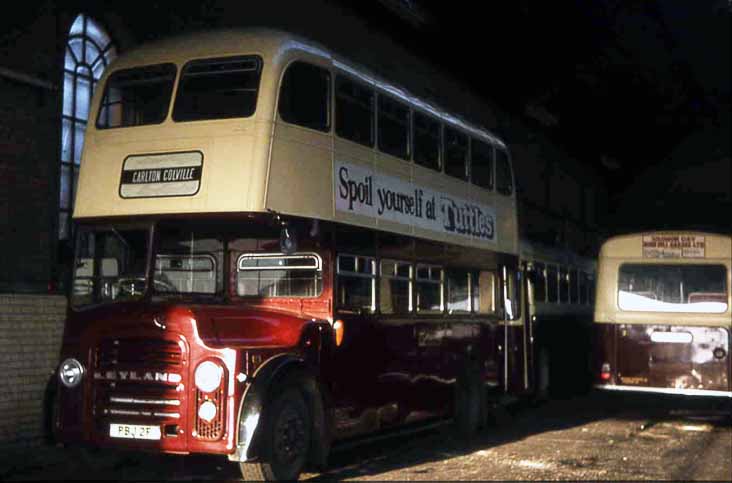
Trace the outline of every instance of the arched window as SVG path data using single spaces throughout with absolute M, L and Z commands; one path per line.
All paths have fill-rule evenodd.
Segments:
M 85 130 L 89 116 L 91 98 L 95 87 L 106 67 L 116 57 L 116 50 L 107 33 L 98 23 L 84 14 L 79 14 L 71 26 L 66 47 L 64 65 L 61 160 L 60 175 L 60 188 L 59 239 L 67 239 L 70 234 L 70 220 L 78 178 L 79 165 Z

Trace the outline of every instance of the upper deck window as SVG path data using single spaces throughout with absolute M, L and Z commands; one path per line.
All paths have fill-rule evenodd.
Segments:
M 503 148 L 496 148 L 496 188 L 499 193 L 506 195 L 511 195 L 513 191 L 510 162 L 509 161 L 508 154 Z
M 319 256 L 315 254 L 296 254 L 292 255 L 272 254 L 245 254 L 240 256 L 238 260 L 237 287 L 237 294 L 241 296 L 268 297 L 318 297 L 322 290 L 322 262 Z
M 189 62 L 183 69 L 176 97 L 173 113 L 173 120 L 177 122 L 248 117 L 255 113 L 261 70 L 261 61 L 259 57 L 249 56 L 198 60 Z
M 682 312 L 705 313 L 724 313 L 727 309 L 728 293 L 726 283 L 727 269 L 721 265 L 683 265 L 661 264 L 624 264 L 619 268 L 618 287 L 618 305 L 621 310 L 648 312 Z
M 418 112 L 413 112 L 414 148 L 413 159 L 418 164 L 435 170 L 440 171 L 441 167 L 440 157 L 441 145 L 441 137 L 442 131 L 440 122 L 428 116 Z
M 445 145 L 444 149 L 445 155 L 445 173 L 449 175 L 463 180 L 467 180 L 467 170 L 468 148 L 469 139 L 468 136 L 457 130 L 447 127 L 444 128 L 444 137 Z
M 407 159 L 409 155 L 409 138 L 410 112 L 407 106 L 388 97 L 380 94 L 378 98 L 378 146 L 381 151 L 403 159 Z
M 374 140 L 374 90 L 338 75 L 336 79 L 336 132 L 340 137 L 368 146 L 373 146 Z
M 302 62 L 298 61 L 292 63 L 284 74 L 281 86 L 278 108 L 280 117 L 286 122 L 326 132 L 330 130 L 330 94 L 331 76 L 328 70 Z
M 472 139 L 471 148 L 471 179 L 472 183 L 483 188 L 489 189 L 493 189 L 493 149 L 491 145 L 474 139 Z
M 113 73 L 107 81 L 96 125 L 100 129 L 157 124 L 163 122 L 167 115 L 176 72 L 174 64 L 162 64 L 143 67 L 120 70 Z

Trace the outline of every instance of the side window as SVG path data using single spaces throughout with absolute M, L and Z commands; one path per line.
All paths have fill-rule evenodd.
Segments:
M 470 290 L 471 275 L 468 271 L 460 270 L 448 269 L 446 273 L 447 295 L 447 309 L 449 314 L 458 313 L 469 313 L 471 309 Z
M 559 266 L 559 299 L 560 303 L 569 303 L 569 282 L 568 280 L 569 276 L 567 268 L 563 266 Z
M 374 258 L 349 255 L 339 255 L 337 261 L 337 289 L 336 304 L 338 308 L 354 310 L 367 313 L 375 313 L 376 305 L 375 289 L 376 285 L 376 263 Z
M 577 269 L 571 269 L 569 274 L 570 280 L 569 279 L 570 285 L 570 302 L 575 304 L 579 304 L 579 278 Z
M 508 153 L 502 148 L 496 148 L 496 190 L 500 193 L 506 195 L 511 195 L 513 191 L 510 163 L 509 162 Z
M 579 275 L 579 303 L 583 305 L 587 304 L 588 300 L 587 292 L 589 284 L 588 281 L 588 276 L 586 272 L 580 270 Z
M 445 173 L 450 176 L 455 177 L 463 180 L 467 180 L 468 137 L 468 136 L 452 128 L 445 127 L 444 132 Z
M 409 159 L 409 152 L 410 112 L 407 106 L 388 97 L 380 94 L 378 97 L 378 119 L 377 123 L 378 129 L 378 147 L 383 152 L 404 159 Z
M 431 312 L 435 313 L 442 312 L 443 308 L 443 269 L 439 267 L 423 265 L 418 265 L 416 271 L 416 308 L 418 312 Z
M 412 283 L 412 266 L 407 262 L 403 262 L 391 260 L 381 260 L 381 266 L 380 289 L 379 304 L 381 313 L 386 314 L 406 314 L 412 311 L 411 299 Z
M 488 189 L 493 189 L 493 148 L 491 145 L 478 140 L 471 139 L 471 182 L 476 185 Z
M 534 271 L 533 294 L 535 302 L 545 302 L 546 300 L 547 287 L 546 284 L 546 271 L 545 267 L 543 263 L 534 263 Z
M 322 262 L 320 257 L 314 254 L 302 254 L 284 255 L 277 253 L 264 253 L 262 254 L 243 254 L 239 257 L 237 265 L 237 295 L 241 296 L 262 297 L 318 297 L 322 291 Z
M 588 301 L 590 305 L 594 305 L 595 299 L 595 279 L 593 275 L 589 276 L 588 284 L 587 289 L 588 287 Z
M 547 289 L 547 298 L 548 302 L 556 303 L 558 300 L 558 273 L 556 265 L 547 265 L 546 269 Z
M 497 306 L 496 302 L 497 284 L 497 280 L 496 273 L 492 271 L 481 271 L 476 278 L 471 277 L 474 285 L 471 288 L 473 298 L 472 311 L 482 314 L 492 314 L 496 312 Z
M 441 126 L 440 122 L 418 112 L 413 112 L 414 148 L 413 158 L 416 163 L 422 166 L 439 171 L 441 170 L 440 154 L 441 140 Z
M 336 77 L 336 134 L 345 139 L 367 146 L 372 147 L 374 142 L 374 93 L 372 89 L 347 79 L 341 76 Z
M 283 77 L 279 96 L 278 109 L 280 117 L 286 122 L 326 132 L 330 129 L 330 90 L 331 76 L 328 70 L 306 63 L 298 61 L 292 63 L 287 69 Z

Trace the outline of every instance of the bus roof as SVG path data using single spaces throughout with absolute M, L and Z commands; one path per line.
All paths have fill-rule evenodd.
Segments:
M 424 96 L 416 96 L 397 84 L 383 79 L 366 67 L 352 62 L 317 42 L 295 34 L 271 28 L 257 27 L 259 28 L 220 29 L 190 33 L 169 37 L 141 45 L 119 56 L 104 73 L 107 74 L 119 70 L 138 66 L 172 62 L 182 66 L 188 61 L 200 58 L 224 57 L 252 51 L 258 52 L 266 59 L 276 58 L 288 51 L 298 50 L 327 61 L 340 70 L 371 84 L 376 88 L 400 98 L 409 103 L 430 113 L 444 121 L 459 127 L 502 148 L 507 149 L 506 144 L 497 136 L 484 127 L 478 127 L 457 115 L 448 112 L 440 107 L 436 103 L 424 100 Z

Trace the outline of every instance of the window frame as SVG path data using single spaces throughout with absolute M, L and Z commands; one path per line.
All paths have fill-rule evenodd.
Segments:
M 412 146 L 411 149 L 411 159 L 413 163 L 429 170 L 444 174 L 443 132 L 444 124 L 440 119 L 421 110 L 417 109 L 412 109 L 411 122 L 411 126 L 412 132 L 410 137 Z M 417 151 L 416 146 L 417 135 L 416 132 L 416 124 L 415 119 L 417 115 L 437 124 L 438 129 L 437 134 L 437 167 L 424 164 L 416 159 L 415 155 Z
M 412 153 L 412 138 L 413 110 L 410 103 L 401 101 L 390 95 L 378 90 L 374 89 L 375 97 L 375 136 L 376 140 L 374 144 L 377 150 L 382 153 L 406 161 L 411 161 Z M 386 151 L 382 148 L 381 133 L 381 118 L 382 114 L 381 103 L 382 98 L 397 105 L 400 105 L 406 109 L 407 117 L 405 129 L 406 141 L 404 147 L 405 151 L 403 156 L 398 154 L 393 153 Z M 394 118 L 389 114 L 384 114 L 392 122 L 399 123 L 400 121 Z
M 380 314 L 394 316 L 406 316 L 415 313 L 414 302 L 414 285 L 415 271 L 414 264 L 410 261 L 386 258 L 381 258 L 378 260 L 379 268 L 378 272 L 379 282 L 378 305 L 378 311 Z M 388 279 L 408 282 L 408 308 L 406 312 L 399 311 L 385 312 L 382 310 L 383 304 L 381 285 L 382 279 Z M 398 265 L 406 265 L 409 269 L 409 274 L 407 277 L 398 275 Z M 384 264 L 393 264 L 395 268 L 394 275 L 384 275 Z
M 456 126 L 448 125 L 443 123 L 442 132 L 442 149 L 443 155 L 442 160 L 442 173 L 450 178 L 465 182 L 469 182 L 470 178 L 469 168 L 470 170 L 470 146 L 471 148 L 470 136 L 464 131 Z M 447 172 L 448 159 L 447 158 L 447 133 L 448 129 L 465 138 L 465 154 L 463 168 L 464 173 L 462 177 L 456 176 L 453 174 Z
M 509 151 L 507 147 L 495 146 L 494 151 L 494 191 L 504 196 L 513 196 L 516 190 L 515 187 L 515 181 L 513 172 L 512 159 Z M 505 153 L 505 161 L 507 169 L 508 182 L 506 190 L 499 188 L 498 176 L 499 152 Z
M 169 105 L 168 115 L 174 123 L 205 122 L 228 121 L 246 119 L 250 119 L 256 116 L 259 102 L 259 96 L 261 89 L 264 62 L 261 55 L 255 54 L 237 54 L 212 57 L 205 57 L 187 60 L 185 64 L 181 67 L 177 75 L 173 90 L 175 95 Z M 257 84 L 254 93 L 254 101 L 251 112 L 247 115 L 243 116 L 239 115 L 220 117 L 210 117 L 190 119 L 178 119 L 176 116 L 176 109 L 180 98 L 186 71 L 190 68 L 191 64 L 200 63 L 204 64 L 207 63 L 213 64 L 217 62 L 243 60 L 249 60 L 250 58 L 256 62 Z
M 338 253 L 336 257 L 336 289 L 335 293 L 338 294 L 338 290 L 340 286 L 339 277 L 346 277 L 367 279 L 371 279 L 371 306 L 367 313 L 372 314 L 377 313 L 378 300 L 377 293 L 378 269 L 376 257 L 372 256 L 347 253 Z M 357 266 L 358 259 L 364 259 L 372 264 L 372 273 L 369 274 L 341 269 L 341 259 L 345 257 L 353 257 Z M 353 307 L 340 305 L 337 299 L 334 304 L 336 310 L 345 310 L 349 311 L 358 310 L 362 310 L 363 308 L 354 309 Z
M 414 287 L 415 285 L 414 295 L 415 299 L 414 304 L 414 312 L 418 314 L 441 314 L 445 312 L 445 268 L 440 265 L 425 263 L 417 263 L 414 267 Z M 435 285 L 439 286 L 439 296 L 440 300 L 439 305 L 440 309 L 420 309 L 418 300 L 420 295 L 420 284 Z M 419 273 L 420 269 L 427 269 L 429 274 L 428 278 L 420 278 Z M 438 270 L 441 278 L 437 280 L 432 279 L 432 270 Z
M 373 85 L 359 80 L 347 74 L 340 72 L 336 72 L 333 87 L 333 132 L 337 138 L 368 148 L 374 149 L 376 146 L 376 134 L 377 136 L 376 121 L 377 116 L 376 107 L 376 103 L 377 91 Z M 371 114 L 370 125 L 370 140 L 368 144 L 344 136 L 339 132 L 340 122 L 338 112 L 338 102 L 339 98 L 338 83 L 345 81 L 357 85 L 363 89 L 367 89 L 371 91 L 370 114 Z M 349 102 L 356 102 L 361 105 L 354 99 Z
M 238 254 L 236 263 L 235 282 L 234 292 L 237 297 L 244 299 L 316 299 L 323 295 L 324 291 L 325 280 L 323 276 L 324 273 L 322 259 L 320 255 L 314 252 L 301 252 L 288 255 L 277 252 L 246 252 Z M 318 293 L 314 295 L 308 296 L 296 295 L 273 296 L 253 295 L 244 295 L 239 293 L 238 284 L 238 274 L 243 271 L 273 271 L 275 270 L 314 270 L 320 273 L 320 284 Z M 244 258 L 251 259 L 275 259 L 314 258 L 316 262 L 316 267 L 301 265 L 282 267 L 273 266 L 242 268 L 241 263 Z
M 288 64 L 283 70 L 277 91 L 277 115 L 279 119 L 286 124 L 329 134 L 334 131 L 334 113 L 333 109 L 334 99 L 334 74 L 330 69 L 308 61 L 300 59 L 295 59 Z M 282 114 L 281 109 L 282 90 L 284 85 L 285 78 L 290 69 L 297 64 L 305 65 L 319 69 L 328 74 L 327 84 L 328 82 L 327 105 L 326 109 L 327 121 L 326 126 L 322 129 L 316 127 L 300 124 L 296 122 L 285 119 Z
M 172 104 L 174 102 L 173 95 L 177 88 L 177 83 L 180 72 L 177 65 L 171 62 L 165 62 L 156 64 L 148 64 L 134 67 L 119 69 L 112 72 L 107 77 L 103 86 L 104 90 L 98 107 L 95 124 L 95 128 L 100 131 L 105 131 L 141 127 L 147 127 L 159 125 L 165 123 L 171 114 Z M 147 69 L 153 67 L 162 67 L 165 66 L 173 66 L 173 77 L 168 102 L 166 108 L 165 113 L 159 121 L 125 125 L 113 126 L 108 126 L 100 125 L 100 121 L 103 109 L 112 104 L 105 104 L 107 89 L 111 80 L 119 73 L 142 69 Z
M 470 136 L 469 161 L 468 159 L 469 182 L 474 186 L 489 191 L 494 191 L 495 187 L 496 163 L 496 148 L 494 143 Z M 473 166 L 474 152 L 473 143 L 479 143 L 486 146 L 490 149 L 490 170 L 489 168 L 490 175 L 489 182 L 487 186 L 482 185 L 475 182 L 473 174 Z

